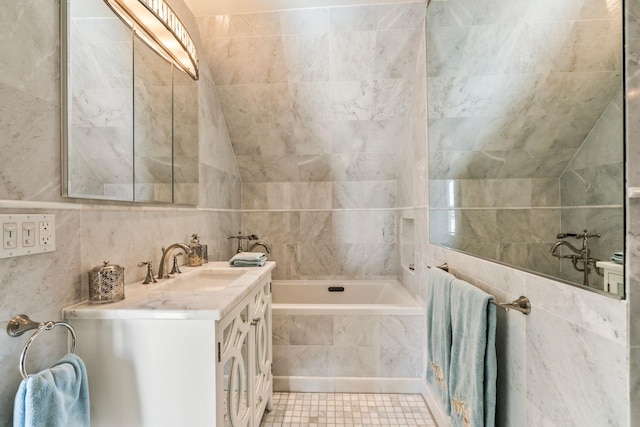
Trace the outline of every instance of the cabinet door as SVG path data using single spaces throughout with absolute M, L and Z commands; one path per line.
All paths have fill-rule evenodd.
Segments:
M 272 389 L 273 385 L 271 368 L 272 362 L 272 349 L 271 296 L 270 281 L 267 281 L 259 288 L 253 297 L 252 306 L 253 324 L 255 328 L 255 353 L 254 382 L 253 386 L 254 394 L 254 413 L 257 427 L 264 412 L 265 408 L 271 409 L 271 403 Z
M 624 276 L 620 274 L 613 272 L 607 272 L 605 282 L 605 290 L 609 292 L 617 294 L 624 297 Z
M 217 389 L 222 391 L 222 396 L 218 397 L 218 401 L 222 400 L 223 425 L 219 423 L 222 417 L 218 416 L 218 425 L 238 427 L 247 427 L 251 425 L 252 416 L 251 387 L 250 343 L 252 338 L 251 313 L 249 302 L 245 298 L 246 304 L 244 301 L 218 323 L 218 335 L 221 339 L 218 343 L 219 360 L 218 365 L 223 376 L 222 386 Z

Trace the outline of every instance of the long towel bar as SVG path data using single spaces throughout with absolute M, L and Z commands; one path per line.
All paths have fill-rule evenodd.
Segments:
M 489 300 L 489 302 L 497 306 L 506 310 L 512 309 L 520 312 L 526 315 L 531 314 L 531 304 L 529 299 L 525 296 L 521 296 L 514 301 L 504 303 L 500 303 L 494 300 Z M 447 272 L 449 271 L 449 266 L 446 262 L 436 267 L 443 270 Z M 428 268 L 432 268 L 431 266 L 427 266 Z

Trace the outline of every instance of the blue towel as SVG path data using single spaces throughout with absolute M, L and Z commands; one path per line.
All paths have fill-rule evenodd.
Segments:
M 427 356 L 426 381 L 433 394 L 438 398 L 444 411 L 449 416 L 450 412 L 449 387 L 449 372 L 451 341 L 450 286 L 455 277 L 437 268 L 430 268 L 428 278 L 428 284 L 429 290 L 426 309 L 427 331 Z
M 237 267 L 243 267 L 262 266 L 266 263 L 267 258 L 266 254 L 261 252 L 241 252 L 232 257 L 230 261 L 230 265 Z
M 497 363 L 495 345 L 496 307 L 488 302 L 492 296 L 466 282 L 457 279 L 452 282 L 451 287 L 452 339 L 450 374 L 451 421 L 453 427 L 486 426 L 495 426 Z
M 618 264 L 623 264 L 624 262 L 624 253 L 622 252 L 615 252 L 610 259 L 614 262 Z
M 81 359 L 73 354 L 68 354 L 50 368 L 30 376 L 20 384 L 15 400 L 14 409 L 14 427 L 84 427 L 89 426 L 89 395 L 86 369 Z

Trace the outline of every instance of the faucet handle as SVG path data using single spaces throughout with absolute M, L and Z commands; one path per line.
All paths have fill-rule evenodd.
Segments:
M 143 282 L 143 284 L 147 284 L 151 282 L 156 283 L 157 281 L 154 276 L 152 269 L 153 269 L 151 260 L 147 260 L 149 261 L 140 262 L 136 265 L 139 267 L 143 267 L 146 266 L 147 268 L 146 276 Z
M 579 236 L 575 233 L 559 233 L 556 238 L 561 239 L 568 237 L 577 237 Z
M 577 237 L 583 238 L 600 237 L 601 237 L 601 234 L 597 233 L 588 234 L 588 230 L 586 229 L 584 229 L 584 234 Z
M 181 274 L 181 272 L 178 265 L 177 258 L 179 256 L 185 255 L 183 254 L 185 253 L 180 253 L 173 256 L 173 265 L 171 270 L 169 274 Z

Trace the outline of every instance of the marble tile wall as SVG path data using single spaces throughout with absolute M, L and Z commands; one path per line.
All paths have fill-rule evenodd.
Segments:
M 422 316 L 338 315 L 291 315 L 273 314 L 273 374 L 278 377 L 299 376 L 326 377 L 409 378 L 415 378 L 420 376 L 422 369 Z
M 158 55 L 140 40 L 136 38 L 134 42 L 133 57 L 133 87 L 133 131 L 134 169 L 134 184 L 138 184 L 138 188 L 152 184 L 171 184 L 173 176 L 172 158 L 173 154 L 172 144 L 173 120 L 172 65 Z M 157 193 L 138 191 L 139 201 L 155 201 L 150 197 L 158 196 L 160 202 L 172 202 L 172 194 L 164 192 Z
M 211 75 L 204 63 L 198 89 L 200 119 L 198 124 L 200 185 L 192 190 L 200 193 L 198 208 L 187 208 L 118 204 L 65 199 L 61 197 L 60 168 L 60 97 L 59 2 L 8 2 L 0 19 L 0 117 L 2 164 L 0 171 L 0 213 L 46 212 L 56 214 L 56 252 L 0 260 L 0 319 L 3 325 L 15 314 L 25 313 L 37 320 L 60 320 L 61 309 L 87 297 L 87 272 L 105 259 L 125 267 L 126 284 L 143 279 L 144 271 L 136 266 L 137 261 L 151 259 L 157 263 L 161 246 L 177 241 L 187 241 L 191 233 L 200 232 L 203 243 L 208 243 L 210 260 L 228 259 L 234 251 L 225 237 L 240 227 L 241 181 Z M 0 340 L 0 426 L 11 425 L 14 397 L 21 379 L 18 369 L 19 354 L 28 337 L 11 338 L 3 332 Z M 40 335 L 29 352 L 27 367 L 29 372 L 47 367 L 65 352 L 64 332 L 54 330 Z M 171 2 L 189 28 L 194 28 L 195 20 L 181 0 Z
M 499 310 L 497 326 L 498 375 L 497 426 L 574 426 L 629 425 L 628 379 L 629 357 L 627 353 L 627 302 L 609 298 L 465 254 L 429 244 L 428 231 L 429 212 L 425 207 L 402 210 L 402 216 L 415 218 L 416 224 L 415 272 L 401 269 L 402 284 L 421 302 L 426 302 L 428 267 L 447 262 L 453 274 L 494 295 L 497 300 L 508 301 L 523 295 L 530 297 L 533 307 L 531 316 Z M 592 402 L 606 402 L 608 404 L 596 405 Z
M 629 303 L 628 319 L 629 329 L 629 393 L 630 403 L 629 414 L 631 427 L 640 423 L 640 265 L 636 261 L 640 255 L 640 204 L 637 199 L 628 199 L 626 207 L 626 222 L 627 230 L 625 270 L 627 299 Z M 626 171 L 627 187 L 640 187 L 640 146 L 638 142 L 640 135 L 640 99 L 638 95 L 640 87 L 640 1 L 636 0 L 625 1 L 626 21 L 626 121 L 627 125 L 626 142 Z
M 568 2 L 566 6 L 550 2 L 504 1 L 491 2 L 489 7 L 470 1 L 452 2 L 434 0 L 427 11 L 427 33 L 430 135 L 432 143 L 429 174 L 432 178 L 491 179 L 559 176 L 591 130 L 620 87 L 621 68 L 621 1 L 607 2 L 597 0 L 581 0 Z M 600 49 L 591 49 L 596 40 Z
M 556 236 L 560 231 L 560 202 L 558 178 L 515 178 L 511 179 L 429 179 L 430 206 L 432 209 L 430 226 L 432 243 L 462 250 L 466 252 L 558 277 L 561 273 L 561 262 L 549 255 L 549 245 L 556 241 Z
M 497 427 L 576 426 L 598 427 L 604 425 L 634 426 L 640 419 L 640 413 L 636 409 L 640 404 L 640 372 L 637 361 L 640 350 L 640 334 L 636 333 L 634 348 L 634 325 L 640 325 L 633 313 L 636 299 L 632 293 L 626 302 L 616 300 L 429 243 L 430 203 L 446 209 L 448 202 L 447 181 L 429 180 L 429 171 L 423 157 L 414 154 L 426 152 L 434 134 L 423 132 L 423 136 L 407 140 L 400 151 L 401 165 L 398 176 L 398 191 L 399 223 L 406 217 L 414 220 L 415 272 L 398 265 L 398 274 L 404 286 L 422 303 L 426 302 L 428 267 L 447 262 L 455 275 L 494 295 L 497 300 L 507 301 L 526 294 L 534 306 L 530 316 L 498 310 L 497 335 L 498 365 Z M 492 209 L 506 205 L 518 215 L 519 207 L 536 206 L 542 211 L 558 204 L 559 194 L 557 178 L 554 195 L 532 198 L 534 185 L 530 176 L 511 182 L 496 180 L 456 180 L 452 198 L 458 203 Z M 452 13 L 442 17 L 441 22 L 466 19 L 465 8 L 487 7 L 477 2 L 440 2 L 433 0 L 429 7 L 449 6 Z M 552 9 L 549 2 L 517 2 L 518 14 L 527 7 L 540 13 Z M 629 292 L 640 293 L 636 278 L 640 272 L 627 269 L 630 280 Z M 630 230 L 628 259 L 634 256 L 632 251 L 640 233 Z M 498 185 L 505 197 L 487 196 L 484 188 Z M 526 219 L 514 222 L 515 229 L 527 234 L 525 225 L 532 225 Z M 640 1 L 627 2 L 627 7 L 636 10 L 634 23 L 640 16 Z M 543 240 L 556 231 L 548 229 L 536 238 Z M 630 155 L 640 156 L 640 151 L 629 144 Z M 638 88 L 637 74 L 629 78 L 636 83 L 628 89 Z M 636 113 L 632 103 L 637 99 L 630 98 L 628 111 Z M 491 15 L 497 19 L 510 19 L 509 15 Z M 464 197 L 465 191 L 473 190 L 475 197 Z M 640 177 L 632 166 L 628 174 Z M 630 213 L 640 205 L 631 203 Z M 399 246 L 404 243 L 399 229 Z M 631 122 L 629 140 L 633 138 Z M 416 74 L 423 73 L 418 66 Z M 559 218 L 559 211 L 552 214 Z
M 460 208 L 433 212 L 431 220 L 432 242 L 581 284 L 582 276 L 567 262 L 552 257 L 547 249 L 560 231 L 591 229 L 605 237 L 594 241 L 592 256 L 606 260 L 623 246 L 621 189 L 623 185 L 622 149 L 612 142 L 623 141 L 620 43 L 621 2 L 603 2 L 599 0 L 572 1 L 546 9 L 533 2 L 493 2 L 490 9 L 479 8 L 472 2 L 445 2 L 435 0 L 428 8 L 427 17 L 429 149 L 429 170 L 432 209 Z M 603 43 L 597 51 L 582 42 L 593 36 Z M 530 208 L 530 214 L 512 208 Z M 590 209 L 574 209 L 578 206 L 594 206 Z M 593 272 L 594 282 L 600 281 Z
M 281 279 L 396 277 L 396 182 L 401 141 L 409 137 L 407 122 L 416 119 L 408 113 L 415 97 L 414 69 L 423 35 L 425 2 L 409 2 L 403 4 L 321 8 L 240 15 L 200 16 L 198 22 L 205 46 L 205 56 L 213 73 L 243 182 L 243 232 L 257 234 L 274 247 L 270 257 L 278 263 L 274 276 Z
M 133 182 L 133 153 L 126 148 L 133 144 L 133 46 L 130 30 L 117 18 L 109 15 L 108 7 L 95 2 L 93 9 L 100 18 L 87 19 L 80 10 L 72 9 L 71 25 L 70 74 L 74 82 L 71 89 L 70 142 L 69 172 L 72 178 L 69 190 L 71 194 L 91 194 L 132 199 L 134 190 L 125 184 Z
M 269 244 L 272 251 L 269 257 L 278 263 L 272 276 L 276 279 L 394 279 L 396 275 L 396 258 L 397 254 L 396 233 L 396 213 L 394 209 L 364 210 L 283 210 L 243 212 L 243 227 L 246 232 L 254 233 Z
M 594 127 L 585 141 L 560 177 L 561 218 L 560 227 L 562 232 L 579 233 L 586 229 L 599 233 L 602 237 L 591 239 L 590 246 L 593 257 L 602 260 L 609 260 L 614 252 L 622 251 L 624 247 L 624 236 L 620 232 L 624 227 L 624 148 L 610 142 L 623 140 L 623 99 L 621 88 Z M 559 277 L 575 282 L 581 283 L 583 279 L 581 273 L 572 268 L 570 264 L 563 263 Z M 600 288 L 600 281 L 595 276 L 592 286 Z

